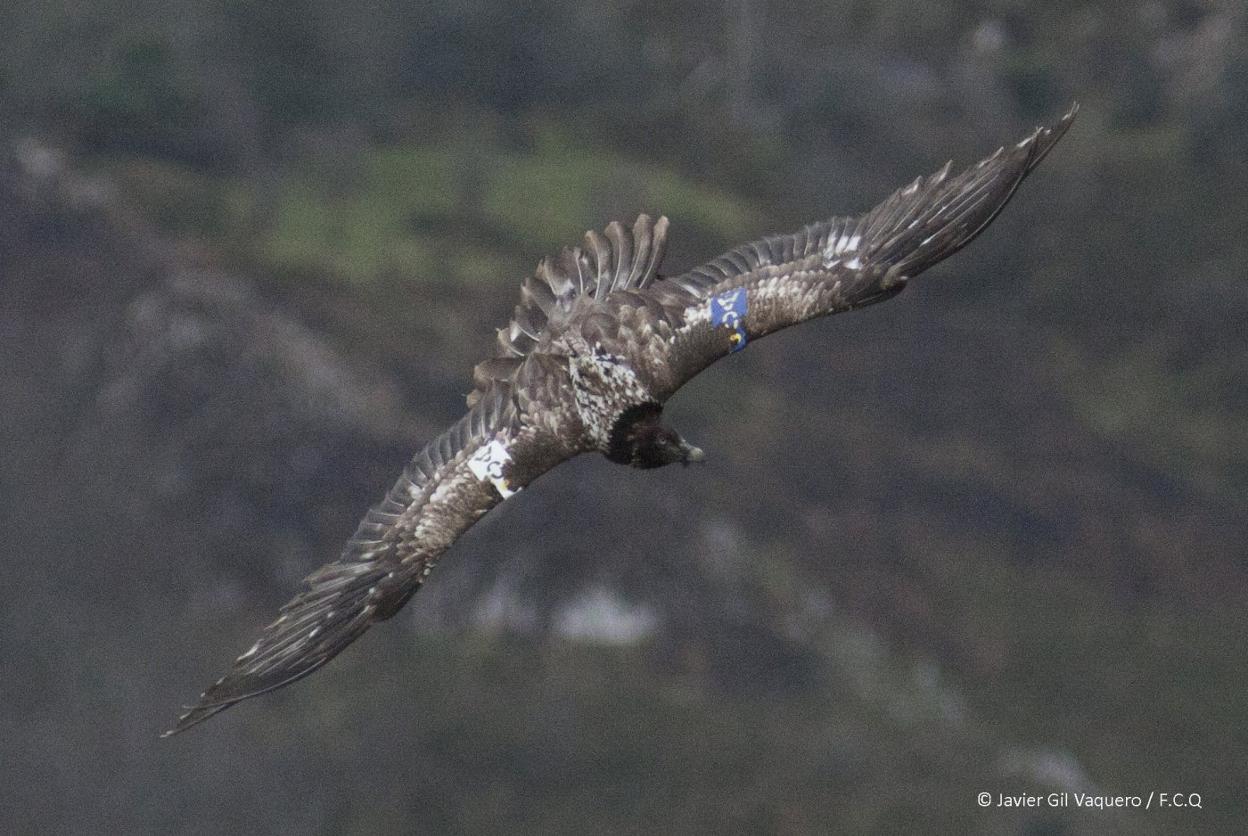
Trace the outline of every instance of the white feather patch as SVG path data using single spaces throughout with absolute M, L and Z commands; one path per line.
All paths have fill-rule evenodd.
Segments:
M 504 443 L 497 439 L 492 439 L 489 444 L 479 449 L 468 461 L 469 469 L 479 480 L 491 482 L 503 498 L 507 499 L 520 490 L 511 488 L 508 481 L 503 475 L 503 467 L 511 461 L 511 457 Z

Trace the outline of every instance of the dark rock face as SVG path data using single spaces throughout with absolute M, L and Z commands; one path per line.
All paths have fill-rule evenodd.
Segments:
M 247 280 L 218 270 L 182 267 L 173 252 L 109 201 L 106 193 L 29 148 L 24 159 L 7 160 L 0 183 L 0 351 L 8 360 L 0 371 L 6 465 L 0 478 L 9 508 L 46 507 L 52 520 L 15 520 L 16 527 L 56 538 L 93 529 L 92 553 L 73 556 L 74 570 L 90 574 L 107 566 L 99 550 L 116 551 L 123 564 L 107 567 L 111 572 L 149 568 L 126 563 L 125 530 L 181 532 L 190 539 L 218 538 L 192 561 L 206 570 L 215 556 L 236 570 L 263 575 L 281 566 L 256 556 L 310 545 L 331 517 L 356 515 L 360 495 L 385 479 L 368 464 L 382 458 L 401 463 L 416 431 L 403 414 L 397 387 L 339 354 L 288 312 L 261 297 Z

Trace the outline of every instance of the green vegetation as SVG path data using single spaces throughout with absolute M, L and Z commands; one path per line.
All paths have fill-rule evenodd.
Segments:
M 670 172 L 607 154 L 542 141 L 525 154 L 487 148 L 465 149 L 471 138 L 459 136 L 442 145 L 400 146 L 364 152 L 327 178 L 323 166 L 307 166 L 281 181 L 273 220 L 254 246 L 259 262 L 276 272 L 325 272 L 356 283 L 393 275 L 430 283 L 492 281 L 508 251 L 554 252 L 576 240 L 571 237 L 586 217 L 600 216 L 608 205 L 657 206 L 700 234 L 727 239 L 746 233 L 749 215 L 743 200 Z

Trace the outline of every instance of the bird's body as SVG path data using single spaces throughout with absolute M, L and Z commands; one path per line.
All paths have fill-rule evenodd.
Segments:
M 702 460 L 702 453 L 661 422 L 662 405 L 687 381 L 711 363 L 782 327 L 885 300 L 900 292 L 910 278 L 961 248 L 991 222 L 1020 184 L 1070 126 L 1074 109 L 1055 128 L 1042 129 L 950 179 L 949 166 L 900 190 L 867 214 L 814 223 L 791 235 L 772 236 L 737 248 L 694 270 L 668 279 L 658 274 L 667 239 L 667 220 L 638 217 L 631 230 L 618 223 L 585 235 L 583 245 L 541 262 L 524 284 L 511 324 L 499 332 L 497 355 L 476 365 L 467 415 L 414 456 L 383 501 L 368 512 L 338 560 L 314 572 L 279 617 L 169 733 L 183 730 L 244 699 L 280 687 L 316 670 L 377 621 L 390 617 L 407 602 L 444 552 L 484 513 L 563 461 L 581 453 L 600 451 L 612 462 L 645 468 Z

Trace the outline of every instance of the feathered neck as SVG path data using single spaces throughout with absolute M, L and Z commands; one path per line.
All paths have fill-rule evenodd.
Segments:
M 640 431 L 644 427 L 658 424 L 663 409 L 658 403 L 646 402 L 627 409 L 616 418 L 609 435 L 608 449 L 605 454 L 607 459 L 613 462 L 627 465 L 632 463 L 636 454 Z

